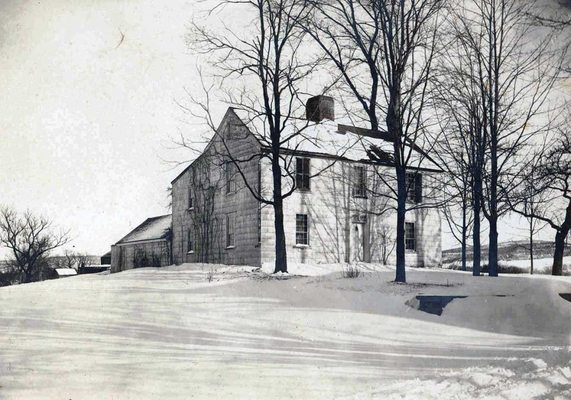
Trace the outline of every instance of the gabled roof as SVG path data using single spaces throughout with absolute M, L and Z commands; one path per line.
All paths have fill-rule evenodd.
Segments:
M 170 183 L 173 184 L 187 172 L 192 166 L 196 162 L 205 154 L 207 150 L 211 147 L 216 135 L 213 135 L 205 147 L 202 152 L 197 158 L 190 162 L 188 166 L 181 171 Z M 242 121 L 243 125 L 247 127 L 247 126 L 240 118 L 236 113 L 236 109 L 232 107 L 228 107 L 228 108 L 218 127 L 216 130 L 218 133 L 226 123 L 229 118 L 237 118 Z
M 169 214 L 150 218 L 149 218 L 120 240 L 115 244 L 122 244 L 145 241 L 165 239 L 168 237 L 171 226 L 172 216 Z
M 292 136 L 291 140 L 284 142 L 281 147 L 284 152 L 305 155 L 339 159 L 358 162 L 373 163 L 379 165 L 394 166 L 394 138 L 389 133 L 378 131 L 373 132 L 370 129 L 341 124 L 337 122 L 326 119 L 318 123 L 308 121 L 304 118 L 291 118 L 282 132 L 282 137 Z M 268 135 L 267 126 L 264 122 L 263 116 L 251 114 L 245 110 L 229 107 L 217 130 L 222 128 L 229 117 L 237 117 L 259 143 L 264 150 L 269 148 L 266 144 Z M 443 172 L 438 164 L 416 143 L 407 143 L 406 146 L 411 150 L 410 168 L 435 172 Z M 194 161 L 174 179 L 173 183 L 190 168 Z M 372 148 L 376 148 L 376 154 L 372 153 Z M 205 149 L 211 145 L 212 139 Z

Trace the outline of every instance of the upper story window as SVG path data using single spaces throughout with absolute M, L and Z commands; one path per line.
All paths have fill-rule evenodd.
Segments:
M 227 161 L 225 164 L 225 188 L 226 194 L 232 193 L 236 192 L 237 187 L 236 184 L 236 165 L 231 161 Z
M 307 214 L 296 214 L 296 245 L 309 245 L 309 235 L 308 218 Z
M 413 223 L 405 223 L 405 249 L 411 251 L 416 251 L 416 245 L 415 228 L 415 224 Z
M 363 198 L 367 198 L 366 175 L 366 168 L 363 166 L 353 166 L 353 184 L 352 193 L 354 197 Z
M 406 184 L 407 192 L 406 201 L 410 203 L 422 203 L 422 174 L 418 173 L 406 173 Z
M 296 188 L 302 190 L 310 190 L 310 159 L 308 158 L 296 157 L 296 172 L 295 176 Z

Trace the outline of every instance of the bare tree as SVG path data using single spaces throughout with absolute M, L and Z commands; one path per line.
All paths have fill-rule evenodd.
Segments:
M 472 231 L 472 271 L 474 276 L 480 276 L 481 258 L 481 227 L 482 201 L 481 194 L 483 186 L 484 167 L 486 158 L 487 133 L 482 124 L 482 111 L 480 105 L 482 101 L 481 87 L 478 78 L 478 55 L 470 41 L 466 39 L 461 18 L 453 12 L 447 21 L 445 34 L 447 45 L 440 54 L 437 65 L 437 75 L 435 87 L 435 111 L 442 134 L 438 140 L 436 156 L 447 173 L 443 185 L 448 201 L 444 208 L 444 215 L 451 231 L 462 247 L 462 265 L 464 270 L 466 262 L 466 235 Z M 462 213 L 461 223 L 457 222 L 457 211 Z
M 383 265 L 387 265 L 390 257 L 394 250 L 396 245 L 395 241 L 392 227 L 386 224 L 382 224 L 377 230 L 376 235 L 378 246 L 380 253 L 380 258 Z
M 539 163 L 545 161 L 540 154 L 534 160 L 533 164 L 526 170 L 521 173 L 526 178 L 521 180 L 520 183 L 510 196 L 512 198 L 520 198 L 520 208 L 515 208 L 516 213 L 521 209 L 522 215 L 527 221 L 528 244 L 526 247 L 529 252 L 530 260 L 530 274 L 534 274 L 534 237 L 542 230 L 546 227 L 547 223 L 536 216 L 545 217 L 549 212 L 549 194 L 547 190 L 538 191 L 536 185 L 538 172 L 542 169 Z
M 28 211 L 20 215 L 13 209 L 8 207 L 3 207 L 0 211 L 0 244 L 9 249 L 12 253 L 15 267 L 21 275 L 20 283 L 28 283 L 38 279 L 43 264 L 51 251 L 68 243 L 69 239 L 69 231 L 54 231 L 52 225 L 52 221 L 46 218 L 37 216 Z
M 534 167 L 528 170 L 526 174 L 520 174 L 518 181 L 523 188 L 520 192 L 516 192 L 508 198 L 511 210 L 533 221 L 540 221 L 548 225 L 555 230 L 555 246 L 552 275 L 563 275 L 563 257 L 567 238 L 571 229 L 571 117 L 569 117 L 564 126 L 556 128 L 555 137 L 542 154 Z M 539 197 L 544 204 L 548 204 L 548 208 L 539 206 Z
M 529 21 L 530 10 L 534 7 L 534 2 L 522 2 L 515 0 L 469 0 L 455 6 L 451 16 L 455 37 L 465 50 L 459 54 L 460 60 L 471 68 L 464 68 L 464 77 L 470 84 L 469 89 L 477 88 L 478 92 L 468 97 L 477 99 L 476 108 L 470 115 L 476 118 L 475 125 L 482 134 L 478 146 L 485 145 L 485 159 L 481 191 L 474 189 L 474 193 L 481 193 L 482 211 L 489 224 L 489 274 L 496 277 L 498 273 L 498 219 L 509 210 L 506 197 L 513 188 L 511 178 L 517 169 L 526 164 L 525 156 L 522 152 L 545 127 L 540 118 L 547 111 L 548 97 L 557 79 L 566 49 L 552 49 L 552 32 L 534 27 Z M 474 239 L 477 230 L 475 226 Z
M 461 245 L 461 270 L 467 271 L 467 243 L 474 221 L 471 205 L 470 187 L 464 186 L 467 180 L 455 181 L 451 180 L 443 186 L 449 191 L 449 198 L 443 208 L 443 213 L 447 224 L 453 237 Z M 479 275 L 479 271 L 472 271 L 475 276 Z M 457 216 L 459 212 L 462 218 L 458 221 Z M 461 191 L 463 186 L 465 191 Z M 460 183 L 459 186 L 454 184 Z
M 252 18 L 242 36 L 234 29 L 225 26 L 221 32 L 216 32 L 197 23 L 193 24 L 189 44 L 198 53 L 209 57 L 214 71 L 213 77 L 219 86 L 224 87 L 224 98 L 225 102 L 246 112 L 248 128 L 252 130 L 263 150 L 260 154 L 243 156 L 235 153 L 231 142 L 220 135 L 211 117 L 210 95 L 211 87 L 205 88 L 206 100 L 200 101 L 194 95 L 191 100 L 200 107 L 221 146 L 225 167 L 235 171 L 253 196 L 263 204 L 272 206 L 274 211 L 275 245 L 275 272 L 287 272 L 287 257 L 283 210 L 283 201 L 297 189 L 293 153 L 284 149 L 294 150 L 302 137 L 304 128 L 308 126 L 308 120 L 300 121 L 303 107 L 300 97 L 302 84 L 314 70 L 316 63 L 313 57 L 305 58 L 299 48 L 304 44 L 304 34 L 299 28 L 299 22 L 305 18 L 308 9 L 302 0 L 260 0 L 242 1 L 222 0 L 211 11 L 210 16 L 229 5 L 237 5 L 241 11 Z M 252 162 L 260 164 L 265 161 L 269 162 L 272 175 L 271 190 L 267 194 L 255 183 L 246 177 L 245 171 Z M 242 88 L 236 78 L 245 84 Z
M 393 152 L 391 162 L 397 182 L 387 185 L 393 190 L 392 197 L 396 202 L 397 225 L 396 234 L 396 282 L 406 282 L 405 263 L 405 217 L 407 210 L 407 192 L 411 185 L 406 173 L 416 161 L 413 156 L 423 144 L 427 127 L 425 108 L 428 102 L 428 85 L 434 56 L 436 52 L 437 18 L 443 2 L 439 0 L 372 1 L 368 0 L 334 0 L 326 2 L 307 0 L 313 7 L 313 23 L 305 25 L 307 33 L 313 38 L 339 74 L 339 79 L 362 111 L 363 119 L 371 125 L 367 135 L 392 142 Z M 374 161 L 380 162 L 387 154 L 378 147 L 372 147 L 369 154 Z

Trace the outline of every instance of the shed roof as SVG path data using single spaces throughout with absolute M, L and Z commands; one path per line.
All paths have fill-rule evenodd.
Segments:
M 144 241 L 162 239 L 166 239 L 170 230 L 172 218 L 171 214 L 153 217 L 147 219 L 119 241 L 115 244 L 121 244 Z

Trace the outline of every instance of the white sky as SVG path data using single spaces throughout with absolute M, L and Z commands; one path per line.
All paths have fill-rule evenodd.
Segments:
M 163 160 L 168 159 L 184 160 L 185 155 L 171 150 L 171 138 L 191 129 L 175 100 L 183 101 L 187 98 L 183 89 L 196 90 L 200 84 L 196 72 L 196 60 L 187 49 L 184 39 L 188 24 L 196 13 L 198 1 L 189 0 L 171 0 L 163 2 L 152 0 L 58 0 L 42 1 L 0 0 L 0 204 L 12 206 L 21 211 L 27 209 L 50 217 L 59 226 L 70 229 L 74 239 L 66 248 L 99 255 L 108 251 L 111 245 L 148 217 L 167 213 L 166 189 L 179 170 Z M 0 258 L 7 254 L 0 248 Z
M 60 226 L 71 229 L 75 240 L 67 247 L 102 255 L 110 246 L 147 217 L 167 213 L 166 189 L 177 171 L 162 160 L 173 158 L 170 138 L 177 135 L 179 129 L 186 129 L 181 110 L 173 101 L 185 99 L 183 87 L 192 88 L 197 81 L 195 71 L 196 62 L 185 46 L 184 35 L 196 4 L 191 0 L 170 0 L 166 2 L 147 0 L 112 1 L 100 0 L 69 1 L 65 0 L 37 1 L 1 0 L 0 6 L 0 203 L 13 206 L 20 210 L 28 209 L 49 216 Z M 125 35 L 120 47 L 121 33 Z

